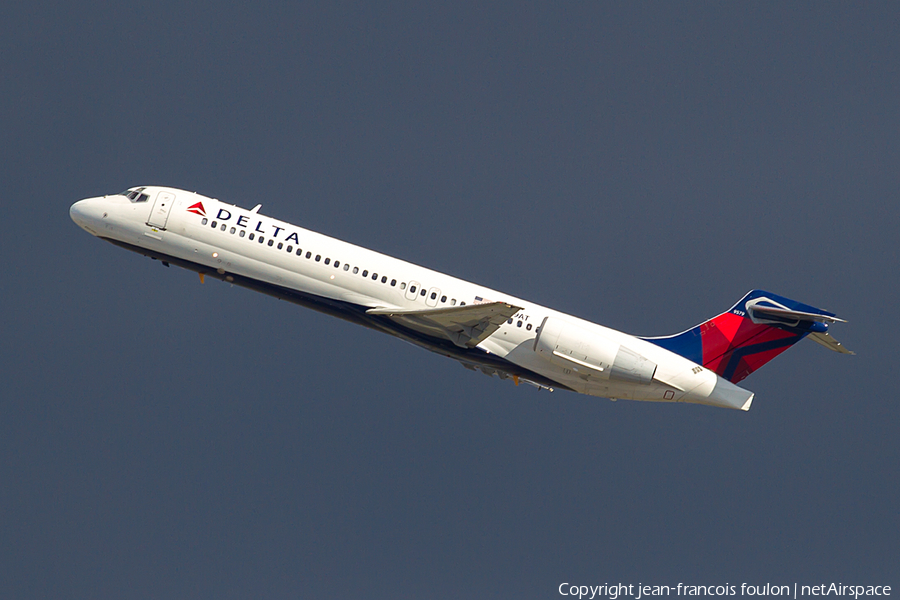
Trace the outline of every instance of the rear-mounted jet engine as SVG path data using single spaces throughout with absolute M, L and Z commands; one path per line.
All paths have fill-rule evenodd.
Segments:
M 576 372 L 585 380 L 610 380 L 644 384 L 650 384 L 656 371 L 657 365 L 643 356 L 602 336 L 559 319 L 548 317 L 543 320 L 534 344 L 534 350 L 539 356 L 560 367 Z

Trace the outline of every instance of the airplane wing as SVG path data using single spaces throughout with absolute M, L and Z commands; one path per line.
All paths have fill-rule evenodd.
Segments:
M 475 347 L 493 333 L 507 320 L 523 309 L 503 302 L 487 302 L 485 303 L 462 306 L 419 310 L 411 309 L 374 308 L 367 310 L 367 314 L 386 316 L 400 324 L 425 334 L 448 339 L 458 346 L 465 348 Z

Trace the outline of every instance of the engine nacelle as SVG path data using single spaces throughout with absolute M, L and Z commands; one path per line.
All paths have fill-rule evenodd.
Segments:
M 542 323 L 534 344 L 534 351 L 540 356 L 551 363 L 574 372 L 586 380 L 613 380 L 644 384 L 648 384 L 652 381 L 657 365 L 641 355 L 619 344 L 600 335 L 558 319 L 546 317 Z

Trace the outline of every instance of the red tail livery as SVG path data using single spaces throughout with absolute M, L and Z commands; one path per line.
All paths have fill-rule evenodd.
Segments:
M 672 336 L 645 339 L 700 364 L 733 383 L 740 382 L 753 372 L 808 335 L 815 341 L 839 352 L 851 353 L 827 333 L 828 324 L 839 321 L 833 313 L 760 290 L 752 290 L 729 310 L 685 332 Z

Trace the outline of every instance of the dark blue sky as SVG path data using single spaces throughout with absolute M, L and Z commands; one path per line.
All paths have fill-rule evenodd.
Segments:
M 0 596 L 6 598 L 296 598 L 553 598 L 560 583 L 854 583 L 900 585 L 898 405 L 896 387 L 900 161 L 900 12 L 893 3 L 480 5 L 232 3 L 38 3 L 8 5 L 0 18 L 0 167 L 4 205 L 0 430 Z M 805 341 L 743 382 L 757 397 L 749 414 L 696 406 L 617 402 L 536 390 L 486 377 L 386 336 L 219 282 L 207 282 L 92 238 L 69 221 L 68 206 L 79 199 L 145 184 L 175 185 L 247 207 L 262 202 L 264 213 L 639 335 L 672 334 L 718 313 L 756 286 L 835 312 L 851 322 L 833 330 L 858 356 L 846 358 Z

